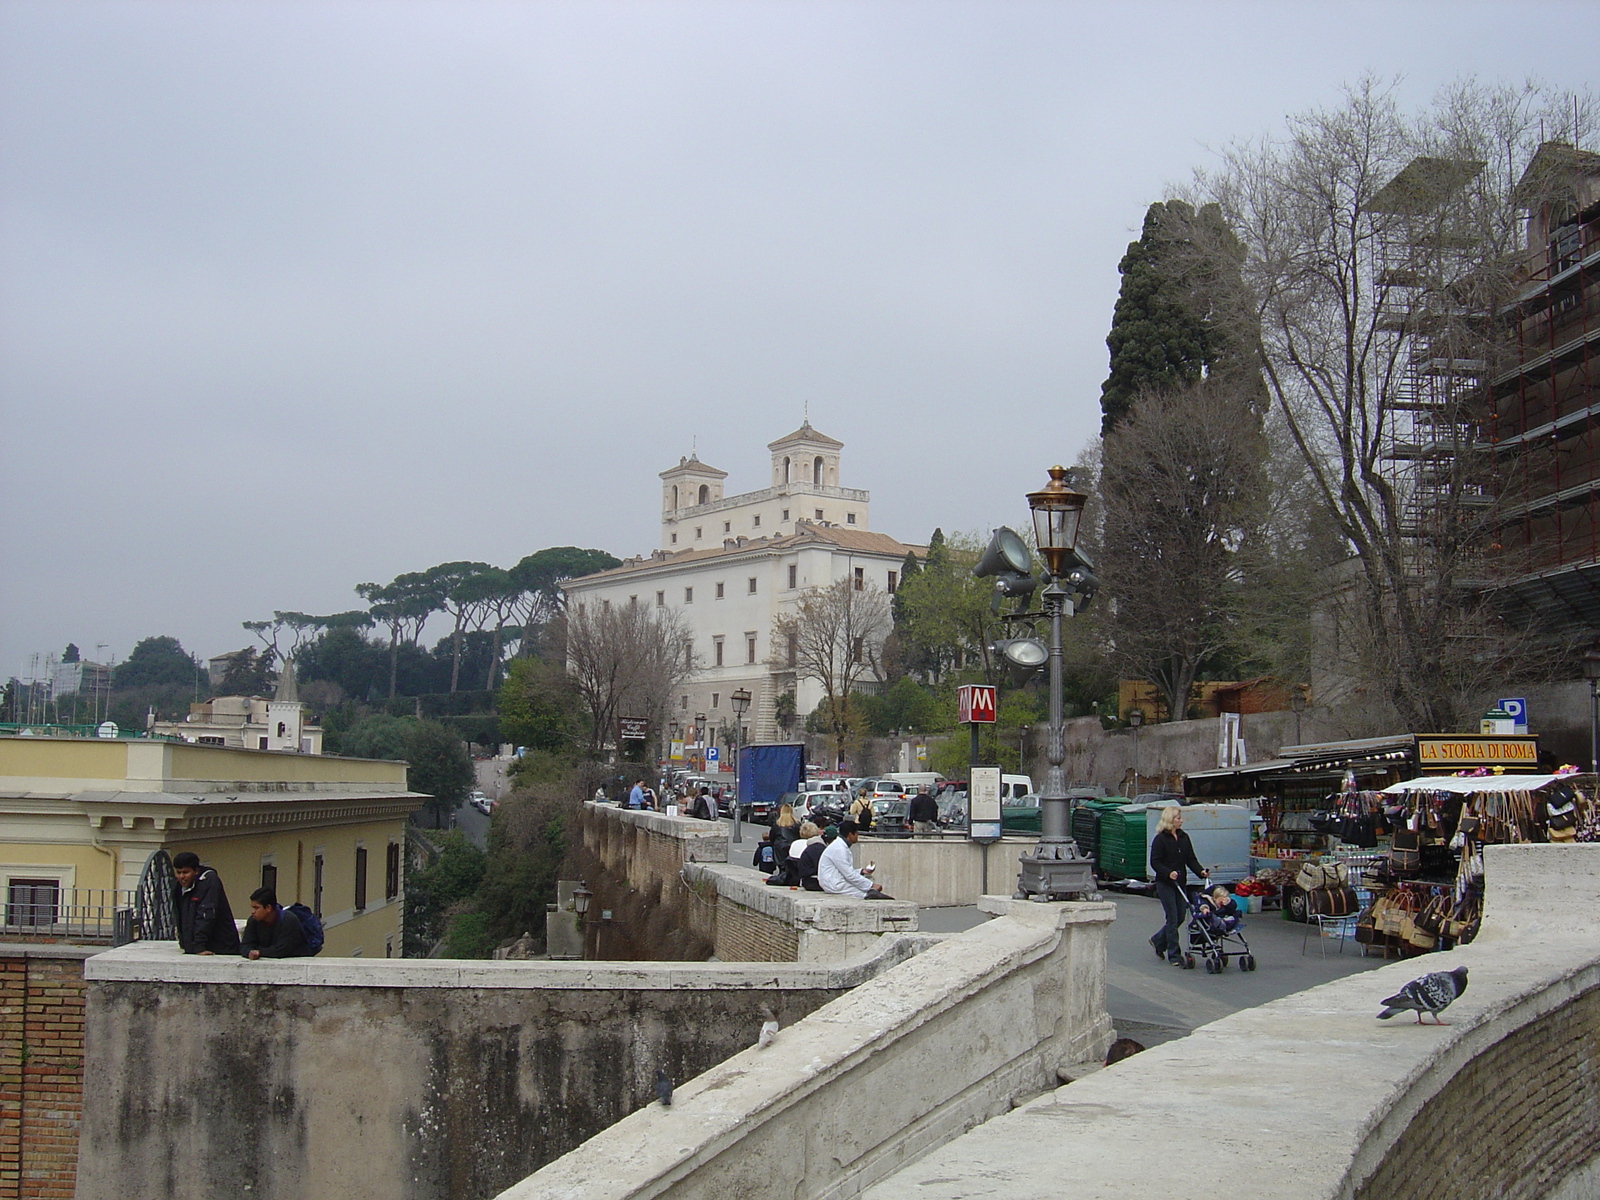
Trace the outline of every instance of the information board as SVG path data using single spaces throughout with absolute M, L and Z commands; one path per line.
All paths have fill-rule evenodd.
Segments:
M 994 841 L 1002 837 L 1001 784 L 1001 767 L 972 767 L 970 771 L 969 796 L 970 838 L 979 841 Z

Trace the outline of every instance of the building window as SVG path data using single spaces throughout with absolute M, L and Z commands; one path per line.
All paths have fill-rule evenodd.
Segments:
M 820 455 L 814 458 L 813 467 L 813 483 L 821 485 L 824 481 L 824 460 Z
M 790 518 L 790 510 L 784 509 L 781 514 L 781 521 L 787 522 Z
M 18 927 L 37 927 L 54 925 L 59 917 L 61 882 L 54 878 L 13 878 L 8 881 L 6 920 L 7 925 Z
M 756 594 L 758 582 L 756 577 L 749 577 L 747 581 L 747 594 Z
M 686 586 L 684 590 L 684 603 L 688 604 L 693 602 L 693 586 Z
M 686 694 L 680 697 L 680 709 L 686 710 L 688 706 L 688 698 Z
M 792 668 L 797 666 L 798 652 L 798 636 L 793 633 L 789 633 L 787 640 L 786 657 L 787 665 Z
M 797 565 L 790 564 L 787 569 L 787 586 L 791 591 L 797 587 Z
M 898 583 L 898 572 L 892 570 L 887 572 L 887 585 L 886 589 L 889 594 L 893 594 L 896 592 Z
M 670 543 L 675 545 L 678 541 L 678 534 L 674 531 L 670 536 Z
M 628 604 L 629 608 L 637 608 L 638 599 L 637 595 L 630 595 L 628 599 Z
M 864 659 L 864 637 L 858 636 L 852 640 L 852 659 L 853 663 L 858 664 L 862 663 Z
M 747 663 L 752 664 L 756 663 L 757 643 L 757 635 L 753 633 L 747 633 L 746 637 L 747 649 Z
M 760 515 L 753 516 L 752 527 L 755 528 L 759 528 L 761 524 L 761 519 Z
M 695 537 L 698 541 L 702 537 L 703 527 L 695 527 Z
M 611 602 L 608 598 L 602 600 L 602 612 L 609 612 L 611 608 Z
M 846 523 L 849 525 L 856 525 L 856 514 L 852 512 L 846 514 Z
M 265 735 L 258 738 L 258 749 L 263 750 L 268 749 L 268 739 Z
M 400 891 L 401 869 L 401 847 L 399 843 L 392 842 L 387 845 L 386 852 L 385 881 L 385 900 L 392 900 L 398 897 Z
M 724 640 L 719 637 L 714 639 L 714 665 L 721 668 L 724 664 Z
M 719 707 L 720 699 L 720 693 L 711 693 L 711 702 L 710 707 L 714 709 Z
M 325 862 L 323 854 L 317 853 L 314 858 L 313 873 L 312 907 L 314 914 L 320 918 L 323 914 L 323 897 Z
M 357 912 L 365 911 L 367 896 L 367 848 L 357 846 L 355 858 L 355 874 L 354 907 Z
M 703 504 L 707 503 L 709 499 L 709 489 L 708 485 L 701 485 L 698 490 L 698 503 Z
M 694 667 L 694 653 L 692 640 L 686 640 L 684 643 L 685 661 L 686 669 L 692 671 Z
M 815 519 L 819 521 L 824 520 L 824 510 L 819 508 L 814 510 Z
M 664 607 L 665 601 L 665 591 L 657 591 L 656 596 L 656 607 Z
M 724 522 L 724 533 L 731 533 L 731 522 Z
M 864 568 L 860 567 L 853 568 L 853 580 L 854 590 L 859 591 L 864 591 Z
M 725 587 L 724 583 L 719 581 L 715 585 L 715 598 L 719 600 L 725 598 Z
M 263 862 L 261 866 L 261 879 L 260 886 L 277 891 L 277 869 L 275 864 L 270 862 Z

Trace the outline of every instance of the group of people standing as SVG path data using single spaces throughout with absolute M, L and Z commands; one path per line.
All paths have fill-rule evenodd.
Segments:
M 719 799 L 710 787 L 702 785 L 692 796 L 688 787 L 681 784 L 671 788 L 663 782 L 662 789 L 680 808 L 682 815 L 703 819 L 716 820 L 721 816 Z M 664 811 L 658 791 L 640 776 L 621 802 L 621 807 L 637 810 Z M 606 801 L 605 789 L 597 788 L 594 800 L 602 804 Z

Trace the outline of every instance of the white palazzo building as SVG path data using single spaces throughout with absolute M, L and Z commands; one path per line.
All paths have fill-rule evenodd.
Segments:
M 840 443 L 806 424 L 771 444 L 771 486 L 739 495 L 724 496 L 726 473 L 690 457 L 663 473 L 661 546 L 649 555 L 626 560 L 621 567 L 565 582 L 568 603 L 572 606 L 645 604 L 673 609 L 688 629 L 695 674 L 674 699 L 668 718 L 686 733 L 703 713 L 715 737 L 735 720 L 729 696 L 742 687 L 754 698 L 745 722 L 748 740 L 771 741 L 780 737 L 775 701 L 793 689 L 801 721 L 823 700 L 818 682 L 796 676 L 784 647 L 771 645 L 774 617 L 793 609 L 803 592 L 846 579 L 893 594 L 907 552 L 922 556 L 926 550 L 869 530 L 869 492 L 840 486 Z

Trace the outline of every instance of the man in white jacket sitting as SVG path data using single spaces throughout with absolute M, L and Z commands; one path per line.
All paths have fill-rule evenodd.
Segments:
M 824 893 L 853 896 L 865 899 L 892 899 L 872 882 L 869 876 L 872 868 L 868 867 L 865 872 L 857 870 L 852 859 L 851 848 L 858 839 L 858 826 L 854 821 L 844 820 L 838 826 L 839 836 L 825 848 L 818 863 L 818 881 Z

